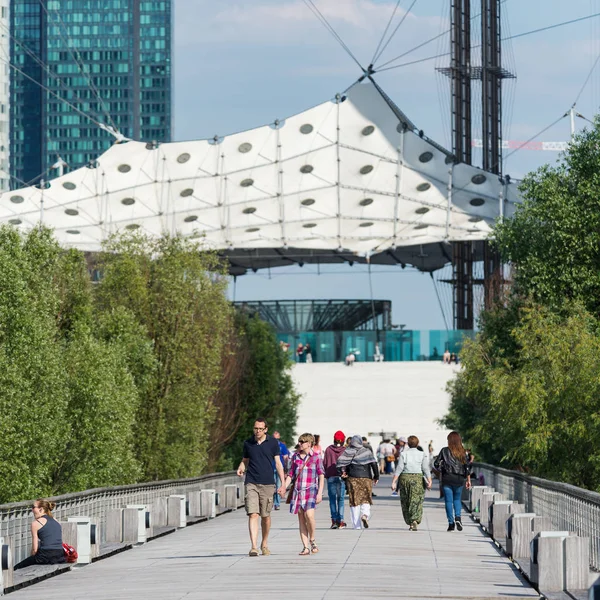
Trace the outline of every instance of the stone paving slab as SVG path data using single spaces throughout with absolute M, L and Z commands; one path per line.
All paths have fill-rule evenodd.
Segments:
M 218 597 L 222 599 L 262 599 L 271 594 L 331 600 L 346 600 L 350 597 L 371 598 L 399 598 L 421 600 L 481 600 L 495 598 L 535 598 L 539 597 L 509 561 L 467 516 L 463 533 L 448 532 L 443 505 L 436 492 L 427 493 L 424 520 L 418 532 L 410 532 L 403 521 L 398 498 L 387 495 L 388 477 L 379 487 L 372 513 L 371 527 L 367 530 L 329 530 L 329 513 L 327 500 L 317 510 L 319 554 L 305 557 L 297 556 L 301 548 L 297 527 L 297 518 L 287 512 L 287 507 L 273 514 L 273 526 L 270 539 L 271 557 L 248 558 L 247 518 L 241 510 L 177 532 L 142 546 L 11 594 L 13 600 L 135 600 L 197 600 Z

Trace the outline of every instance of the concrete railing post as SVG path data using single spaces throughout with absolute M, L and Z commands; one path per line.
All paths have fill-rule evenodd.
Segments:
M 78 525 L 76 521 L 69 521 L 65 522 L 60 522 L 62 532 L 62 536 L 63 542 L 75 548 L 75 549 L 79 555 L 79 534 Z M 86 552 L 85 535 L 82 531 L 82 544 L 84 555 Z
M 201 491 L 201 516 L 211 519 L 216 517 L 216 491 L 213 489 L 205 489 Z
M 72 545 L 76 548 L 78 556 L 77 564 L 81 565 L 90 564 L 92 561 L 92 548 L 91 531 L 92 525 L 90 517 L 80 516 L 82 517 L 68 517 L 68 524 L 75 524 L 76 528 L 76 543 Z M 64 529 L 63 531 L 63 540 L 65 540 Z
M 480 510 L 480 501 L 484 492 L 488 492 L 493 491 L 489 486 L 473 486 L 470 491 L 470 509 L 473 514 L 473 517 L 477 520 L 479 520 Z
M 225 506 L 226 509 L 237 510 L 238 506 L 238 486 L 234 484 L 229 484 L 224 486 Z
M 187 526 L 186 509 L 186 495 L 170 495 L 167 502 L 168 512 L 167 522 L 169 526 L 173 526 L 179 528 L 183 528 Z
M 4 595 L 4 590 L 13 586 L 13 558 L 11 541 L 7 538 L 0 537 L 0 595 Z
M 188 493 L 189 513 L 189 517 L 201 517 L 201 491 L 193 491 Z
M 150 507 L 151 517 L 153 527 L 166 527 L 168 522 L 168 509 L 167 505 L 168 503 L 166 497 L 156 497 Z
M 509 509 L 513 502 L 508 500 L 494 501 L 490 506 L 490 528 L 489 526 L 490 533 L 494 539 L 505 545 L 506 531 L 506 522 L 509 516 Z
M 589 581 L 590 545 L 590 538 L 571 535 L 564 540 L 564 553 L 565 589 L 569 591 L 582 590 L 587 589 Z
M 530 555 L 530 546 L 533 535 L 532 530 L 532 521 L 536 513 L 519 513 L 510 515 L 507 520 L 506 553 L 514 559 L 526 558 L 529 559 Z
M 106 543 L 121 543 L 123 540 L 123 511 L 122 507 L 117 509 L 111 509 L 106 511 Z
M 503 495 L 497 492 L 485 492 L 482 496 L 480 503 L 480 523 L 489 531 L 491 524 L 491 512 L 490 507 L 494 502 L 501 501 L 506 499 Z
M 564 540 L 569 536 L 569 532 L 565 531 L 543 531 L 535 535 L 531 543 L 530 574 L 530 578 L 541 593 L 550 592 L 562 592 L 565 588 L 564 565 Z
M 135 505 L 131 504 L 126 506 L 126 510 L 133 509 L 137 511 L 137 538 L 136 543 L 141 544 L 145 543 L 151 534 L 151 515 L 146 505 Z

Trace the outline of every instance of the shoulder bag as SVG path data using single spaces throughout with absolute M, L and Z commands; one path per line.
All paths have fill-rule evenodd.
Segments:
M 286 504 L 291 504 L 295 487 L 296 482 L 298 478 L 301 474 L 304 467 L 309 458 L 308 454 L 305 460 L 304 460 L 302 465 L 291 482 L 286 499 Z

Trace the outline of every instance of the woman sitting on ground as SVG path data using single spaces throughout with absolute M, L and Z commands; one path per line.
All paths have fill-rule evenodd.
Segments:
M 419 440 L 416 436 L 412 435 L 408 437 L 408 449 L 401 453 L 392 483 L 392 490 L 396 492 L 398 479 L 401 504 L 403 516 L 411 531 L 416 531 L 422 520 L 424 497 L 424 482 L 429 490 L 432 483 L 429 462 L 429 456 L 422 450 L 418 448 Z
M 55 507 L 55 503 L 44 499 L 39 499 L 34 502 L 32 507 L 34 518 L 31 526 L 32 542 L 32 549 L 31 556 L 18 563 L 13 569 L 16 570 L 38 564 L 58 564 L 66 562 L 62 538 L 62 530 L 60 524 L 53 518 L 52 511 Z

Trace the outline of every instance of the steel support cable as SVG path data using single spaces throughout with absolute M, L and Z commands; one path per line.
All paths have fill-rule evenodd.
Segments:
M 70 102 L 60 96 L 43 84 L 39 82 L 29 75 L 20 69 L 15 65 L 8 60 L 5 59 L 6 64 L 12 69 L 16 71 L 26 78 L 40 87 L 46 91 L 54 97 L 65 104 L 71 108 L 76 112 L 87 119 L 95 124 L 100 127 L 103 125 L 97 120 L 74 105 Z
M 600 61 L 600 55 L 599 53 L 589 72 L 573 104 L 574 107 L 579 100 L 584 91 L 588 84 L 597 66 Z
M 447 331 L 449 330 L 448 323 L 442 302 L 440 296 L 437 285 L 437 281 L 434 277 L 432 272 L 430 272 L 430 276 L 433 282 L 434 288 L 436 295 L 438 301 L 439 307 L 441 311 L 445 326 Z
M 319 20 L 334 37 L 342 47 L 359 67 L 363 73 L 365 70 L 364 68 L 352 52 L 335 30 L 329 23 L 322 13 L 316 6 L 312 0 L 303 0 L 304 4 L 312 11 Z
M 559 23 L 549 26 L 529 31 L 503 38 L 502 41 L 506 41 L 519 38 L 564 26 L 591 19 L 600 16 L 600 12 L 598 12 L 587 16 Z M 450 55 L 450 51 L 444 53 L 435 55 L 389 67 L 376 70 L 377 73 L 425 62 Z M 480 45 L 476 45 L 471 47 L 474 49 L 480 47 Z
M 62 88 L 68 91 L 71 89 L 61 78 L 58 74 L 51 70 L 49 66 L 40 59 L 33 50 L 32 50 L 23 42 L 11 35 L 8 27 L 2 26 L 9 38 L 12 41 L 23 49 L 27 55 L 31 57 L 49 76 L 55 78 Z M 6 52 L 5 53 L 7 65 L 8 63 L 10 67 L 10 63 Z
M 505 162 L 513 155 L 541 135 L 550 129 L 555 125 L 568 116 L 568 112 L 561 116 L 549 125 L 521 144 L 516 148 L 505 156 L 502 158 L 503 162 Z M 499 165 L 497 163 L 491 167 L 492 169 Z
M 390 17 L 376 49 L 374 53 L 371 62 L 372 66 L 377 59 L 378 52 L 389 29 L 399 7 L 402 1 L 403 0 L 398 0 L 392 13 Z
M 402 58 L 410 54 L 436 40 L 450 33 L 452 30 L 448 29 L 439 34 L 412 48 L 406 51 L 400 55 L 392 59 L 387 61 L 379 66 L 382 68 L 393 62 Z M 480 17 L 482 13 L 478 13 L 471 17 L 471 22 L 472 21 Z M 502 0 L 500 4 L 503 4 L 509 0 Z M 444 56 L 443 54 L 438 56 Z
M 403 16 L 383 47 L 381 49 L 379 53 L 373 62 L 373 63 L 378 60 L 387 48 L 397 32 L 411 12 L 417 1 L 418 0 L 413 0 L 410 6 Z
M 95 95 L 100 105 L 102 110 L 115 131 L 119 131 L 109 112 L 107 109 L 104 100 L 101 96 L 98 89 L 94 84 L 89 74 L 85 70 L 85 66 L 76 47 L 74 51 L 71 48 L 70 43 L 73 39 L 68 35 L 68 30 L 61 18 L 57 10 L 55 10 L 57 17 L 61 27 L 58 27 L 59 34 L 63 43 L 65 44 L 67 50 L 77 65 L 81 73 L 86 80 L 89 88 Z M 49 19 L 51 19 L 45 0 L 37 0 Z M 58 22 L 52 19 L 51 23 L 55 24 Z M 63 31 L 66 33 L 67 38 L 65 41 L 65 36 L 63 35 Z

